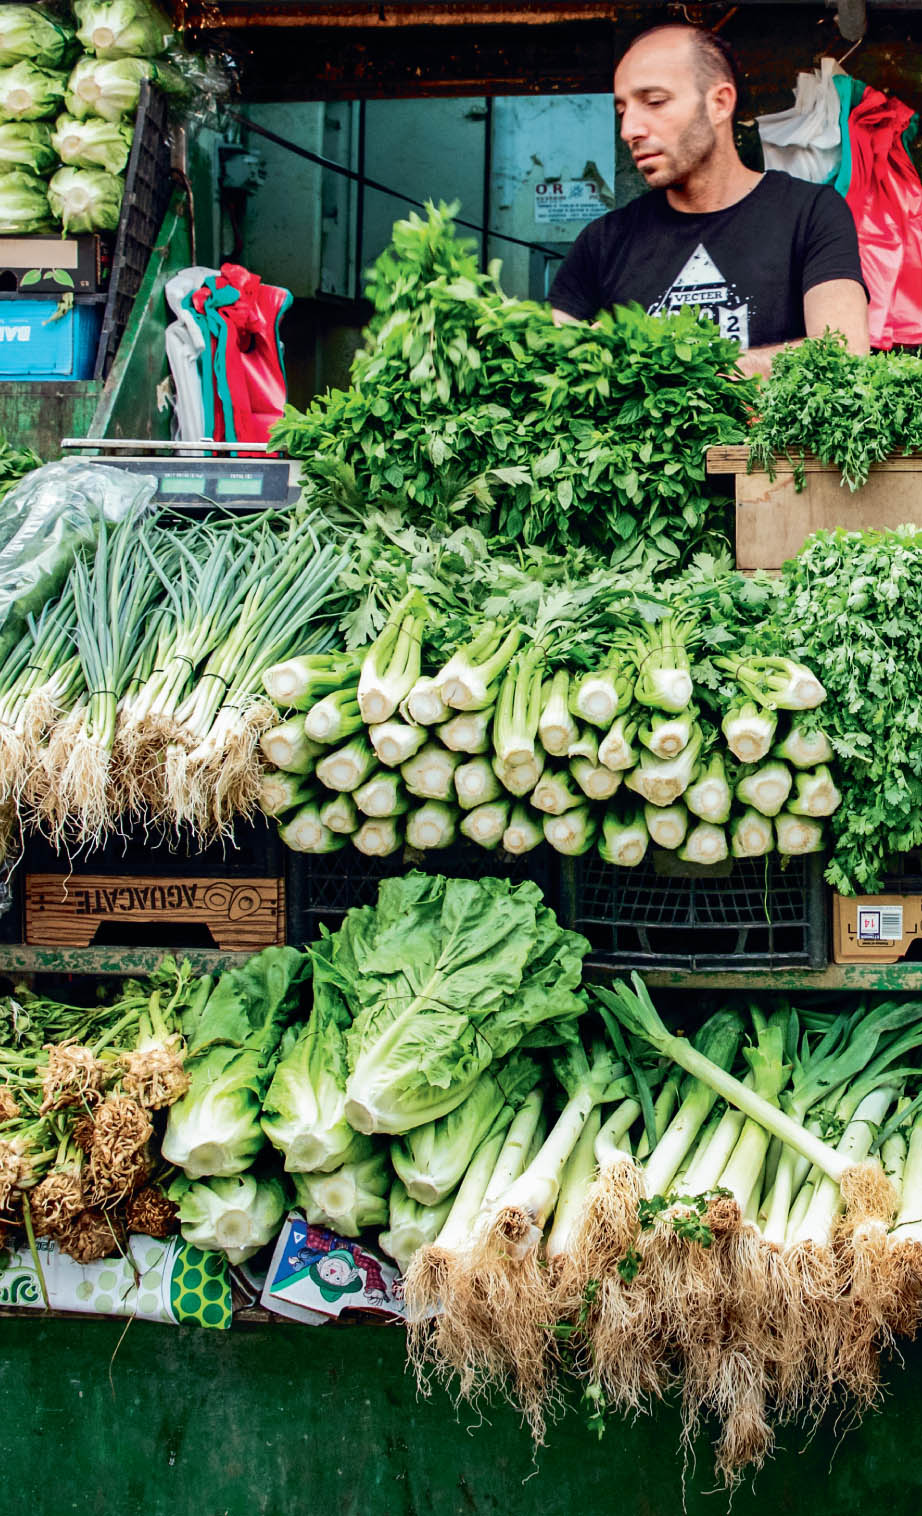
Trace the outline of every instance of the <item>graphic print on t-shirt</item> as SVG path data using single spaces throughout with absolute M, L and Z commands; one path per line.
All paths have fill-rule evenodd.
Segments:
M 739 300 L 735 286 L 728 283 L 703 245 L 699 243 L 665 294 L 648 308 L 648 315 L 671 314 L 683 305 L 693 305 L 704 315 L 710 317 L 719 327 L 722 337 L 736 339 L 745 349 L 749 342 L 749 302 Z

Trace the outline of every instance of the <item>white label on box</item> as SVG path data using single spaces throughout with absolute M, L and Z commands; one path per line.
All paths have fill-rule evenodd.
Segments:
M 858 913 L 858 941 L 863 942 L 892 942 L 901 940 L 903 933 L 903 907 L 898 905 L 889 905 L 880 907 L 860 909 Z
M 594 180 L 578 179 L 546 181 L 536 184 L 534 190 L 534 215 L 536 223 L 549 224 L 592 221 L 606 212 L 606 207 L 600 198 L 598 186 Z

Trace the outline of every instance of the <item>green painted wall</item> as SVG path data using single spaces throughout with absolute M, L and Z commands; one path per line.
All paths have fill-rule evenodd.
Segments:
M 0 434 L 15 446 L 32 448 L 47 461 L 60 457 L 60 439 L 66 436 L 84 436 L 88 431 L 99 399 L 101 385 L 94 380 L 62 381 L 19 381 L 0 382 Z
M 456 1416 L 443 1392 L 421 1401 L 403 1367 L 402 1331 L 385 1326 L 313 1329 L 292 1324 L 240 1327 L 226 1333 L 134 1323 L 16 1318 L 0 1321 L 0 1451 L 11 1509 L 56 1516 L 322 1516 L 573 1516 L 577 1513 L 679 1516 L 682 1510 L 676 1415 L 672 1410 L 612 1428 L 599 1443 L 572 1414 L 552 1430 L 535 1466 L 527 1437 L 510 1411 L 498 1407 L 480 1427 L 468 1409 Z M 905 1370 L 894 1366 L 887 1408 L 835 1443 L 830 1427 L 804 1448 L 802 1437 L 789 1434 L 786 1450 L 732 1500 L 732 1516 L 787 1516 L 807 1511 L 838 1516 L 911 1516 L 919 1510 L 922 1474 L 916 1443 L 922 1410 L 922 1351 L 909 1350 Z M 686 1516 L 725 1516 L 727 1497 L 713 1490 L 707 1449 L 702 1445 L 687 1487 Z

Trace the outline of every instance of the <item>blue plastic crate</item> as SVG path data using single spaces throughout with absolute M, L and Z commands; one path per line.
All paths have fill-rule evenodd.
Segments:
M 100 302 L 75 303 L 71 309 L 54 319 L 60 303 L 58 296 L 0 299 L 0 378 L 29 380 L 58 379 L 80 380 L 92 377 L 102 323 L 103 307 Z

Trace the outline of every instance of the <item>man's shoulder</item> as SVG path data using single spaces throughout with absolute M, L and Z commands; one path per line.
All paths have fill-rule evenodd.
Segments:
M 815 182 L 795 177 L 783 170 L 765 170 L 761 186 L 763 203 L 768 198 L 784 204 L 792 210 L 811 210 L 817 205 L 834 205 L 842 199 L 831 184 Z
M 580 236 L 600 248 L 616 242 L 621 242 L 635 231 L 643 228 L 660 217 L 666 197 L 661 191 L 646 191 L 624 205 L 608 211 L 587 224 Z

